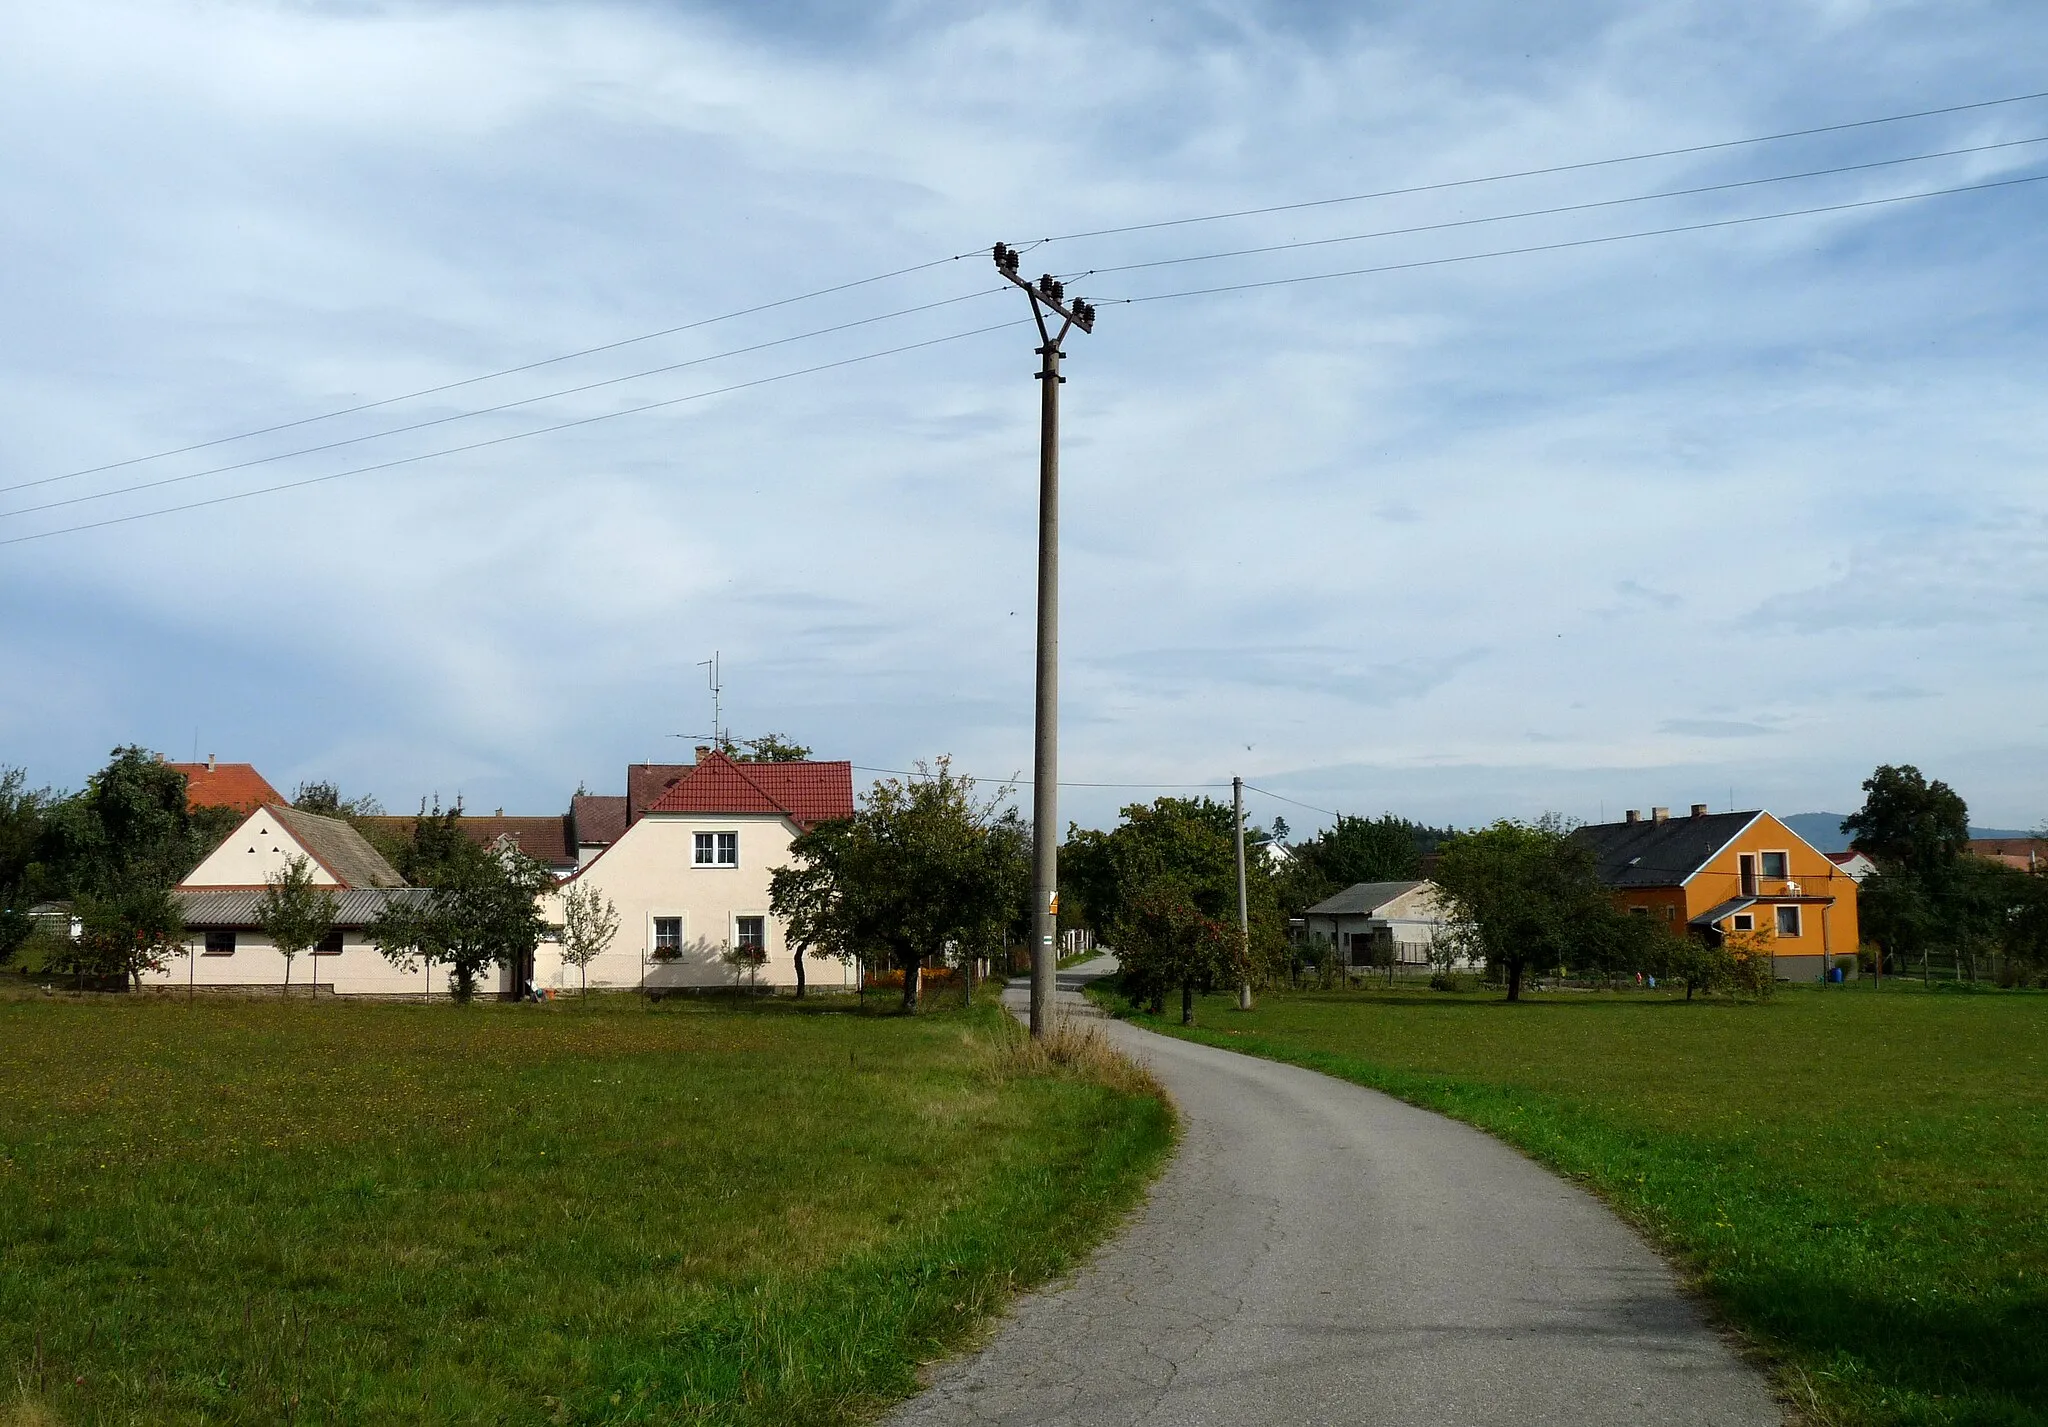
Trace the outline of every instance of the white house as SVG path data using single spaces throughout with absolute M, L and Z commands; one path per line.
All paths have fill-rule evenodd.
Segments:
M 853 816 L 851 765 L 843 762 L 740 763 L 701 746 L 694 765 L 629 769 L 629 786 L 648 781 L 645 791 L 628 793 L 624 828 L 606 827 L 604 843 L 586 843 L 588 860 L 561 888 L 595 887 L 617 907 L 620 928 L 611 945 L 587 969 L 589 987 L 661 989 L 729 985 L 734 973 L 719 959 L 730 946 L 759 946 L 768 958 L 757 974 L 759 985 L 795 985 L 795 953 L 768 907 L 770 875 L 788 864 L 790 842 L 816 823 Z M 563 963 L 559 944 L 546 944 L 537 955 L 537 981 L 544 987 L 573 988 L 584 984 L 584 972 Z M 810 985 L 854 986 L 855 970 L 812 958 L 804 967 Z M 551 894 L 545 910 L 550 923 L 562 921 L 560 894 Z
M 1434 882 L 1422 880 L 1356 884 L 1302 912 L 1304 934 L 1324 937 L 1338 949 L 1344 964 L 1352 969 L 1376 965 L 1375 949 L 1390 950 L 1396 968 L 1422 968 L 1430 965 L 1431 951 L 1448 927 L 1447 916 L 1440 903 Z
M 142 976 L 144 987 L 239 988 L 318 988 L 320 993 L 391 995 L 445 993 L 446 968 L 401 973 L 376 950 L 363 929 L 395 899 L 422 897 L 425 891 L 405 886 L 395 869 L 347 822 L 276 804 L 260 806 L 173 891 L 184 917 L 188 937 L 184 952 L 162 970 Z M 257 925 L 256 912 L 268 879 L 281 874 L 296 857 L 306 858 L 313 882 L 335 892 L 338 913 L 333 932 L 321 944 L 288 963 Z

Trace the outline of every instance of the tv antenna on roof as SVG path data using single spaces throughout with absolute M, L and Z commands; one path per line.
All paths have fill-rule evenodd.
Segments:
M 696 667 L 706 668 L 708 684 L 713 706 L 712 730 L 708 736 L 711 748 L 723 751 L 727 740 L 727 732 L 722 721 L 720 655 L 717 650 L 710 660 L 698 661 Z M 688 733 L 677 733 L 668 736 L 682 738 L 702 738 L 708 735 Z

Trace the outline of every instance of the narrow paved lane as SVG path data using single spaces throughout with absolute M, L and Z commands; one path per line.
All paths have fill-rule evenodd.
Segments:
M 1645 1423 L 1769 1427 L 1782 1419 L 1762 1379 L 1707 1328 L 1660 1259 L 1594 1199 L 1481 1133 L 1346 1082 L 1105 1022 L 1118 1044 L 1153 1067 L 1184 1115 L 1184 1144 L 1134 1222 L 1070 1281 L 1024 1300 L 984 1351 L 941 1369 L 932 1387 L 890 1420 L 902 1427 L 942 1424 L 1216 1424 L 1220 1427 L 1412 1424 L 1416 1427 L 1645 1427 Z

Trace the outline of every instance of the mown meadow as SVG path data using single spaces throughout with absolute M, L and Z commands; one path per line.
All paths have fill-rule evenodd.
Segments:
M 1028 1060 L 993 1006 L 905 1017 L 861 1012 L 850 1000 L 746 1003 L 593 999 L 589 1004 L 429 1006 L 108 997 L 0 1002 L 0 1423 L 826 1423 L 861 1420 L 914 1389 L 917 1364 L 963 1342 L 1012 1292 L 1059 1272 L 1136 1199 L 1173 1138 L 1170 1111 L 1141 1087 Z
M 1202 998 L 1193 1031 L 1147 1019 L 1155 1028 L 1351 1079 L 1478 1125 L 1594 1189 L 1674 1255 L 1726 1319 L 1773 1362 L 1786 1396 L 1811 1423 L 2043 1425 L 2048 1408 L 2048 995 L 1933 991 L 1909 984 L 1791 989 L 1760 1005 L 1642 993 L 1562 992 L 1507 1005 L 1496 993 L 1447 994 L 1418 990 L 1268 993 L 1246 1014 L 1227 995 Z

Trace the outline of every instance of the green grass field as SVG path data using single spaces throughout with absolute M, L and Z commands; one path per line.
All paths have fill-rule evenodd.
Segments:
M 1158 1100 L 1076 1074 L 1026 1074 L 991 1007 L 902 1018 L 824 1004 L 597 1001 L 535 1008 L 109 999 L 0 1001 L 0 1423 L 500 1423 L 605 1422 L 824 1423 L 859 1420 L 914 1388 L 916 1364 L 962 1342 L 1011 1292 L 1056 1273 L 1131 1204 L 1172 1141 L 1170 1114 Z
M 1253 1013 L 1239 1013 L 1225 996 L 1201 999 L 1196 1038 L 1343 1076 L 1479 1125 L 1592 1187 L 1674 1253 L 1728 1319 L 1775 1360 L 1786 1392 L 1811 1421 L 1853 1424 L 2048 1424 L 2048 996 L 2025 993 L 1968 994 L 1861 988 L 1794 989 L 1765 1004 L 1697 1003 L 1642 993 L 1555 993 L 1510 1006 L 1498 996 L 1413 991 L 1267 994 Z

